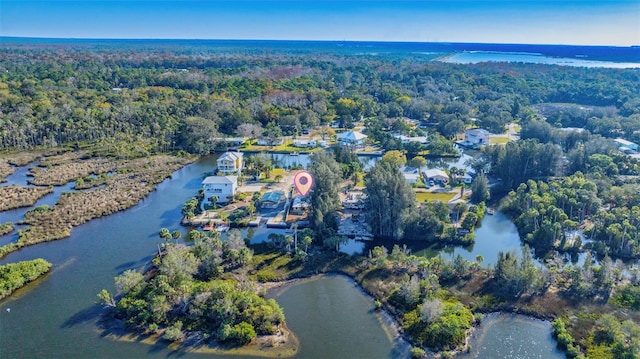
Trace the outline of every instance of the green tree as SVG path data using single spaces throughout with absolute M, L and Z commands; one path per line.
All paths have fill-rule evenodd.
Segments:
M 422 156 L 414 156 L 409 162 L 409 166 L 413 167 L 418 168 L 420 174 L 421 172 L 422 174 L 422 168 L 426 166 L 427 166 L 427 160 Z
M 471 186 L 471 192 L 470 200 L 475 203 L 485 202 L 490 199 L 490 190 L 487 177 L 483 174 L 478 174 L 474 180 Z
M 365 182 L 366 186 L 365 191 L 366 196 L 365 203 L 365 214 L 367 221 L 371 227 L 374 235 L 381 237 L 395 239 L 402 238 L 405 227 L 411 217 L 411 213 L 416 209 L 415 195 L 410 185 L 405 180 L 395 162 L 383 160 L 376 163 L 365 177 Z
M 382 161 L 388 162 L 389 163 L 398 168 L 402 167 L 407 161 L 406 156 L 400 151 L 396 150 L 392 150 L 385 153 L 382 157 Z
M 313 227 L 318 237 L 329 236 L 337 229 L 337 213 L 341 205 L 338 193 L 341 180 L 341 170 L 339 165 L 331 153 L 322 151 L 311 154 L 311 162 L 309 166 L 309 170 L 313 177 L 314 181 L 311 193 L 311 216 Z

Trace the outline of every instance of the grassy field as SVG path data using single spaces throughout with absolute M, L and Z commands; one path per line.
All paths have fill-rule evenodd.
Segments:
M 490 144 L 502 144 L 512 141 L 507 137 L 490 137 Z
M 455 192 L 417 192 L 416 195 L 416 199 L 419 204 L 426 201 L 431 201 L 438 200 L 443 202 L 447 202 L 451 200 L 456 194 Z

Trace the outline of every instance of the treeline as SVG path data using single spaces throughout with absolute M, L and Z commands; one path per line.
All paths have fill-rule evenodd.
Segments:
M 43 259 L 34 259 L 36 260 L 22 261 L 18 263 L 12 263 L 0 266 L 0 300 L 8 296 L 16 290 L 22 287 L 28 283 L 38 278 L 49 271 L 52 265 Z
M 529 105 L 550 102 L 567 102 L 593 106 L 607 106 L 607 110 L 588 113 L 589 130 L 607 136 L 623 135 L 632 140 L 640 140 L 635 132 L 640 116 L 640 75 L 635 70 L 593 69 L 539 65 L 500 64 L 458 65 L 426 61 L 408 55 L 404 57 L 366 56 L 351 57 L 334 55 L 266 53 L 226 54 L 174 47 L 161 49 L 101 48 L 97 46 L 75 49 L 8 46 L 0 50 L 0 102 L 2 106 L 0 148 L 28 148 L 41 145 L 52 146 L 92 141 L 142 142 L 148 151 L 165 151 L 181 148 L 194 152 L 206 152 L 216 145 L 215 139 L 222 135 L 251 135 L 239 130 L 241 124 L 253 124 L 264 130 L 277 128 L 287 135 L 337 120 L 342 127 L 349 127 L 361 117 L 386 119 L 404 116 L 419 120 L 427 120 L 443 138 L 450 138 L 466 126 L 473 124 L 500 133 L 507 122 L 534 115 Z M 550 116 L 552 123 L 579 124 L 573 120 L 568 122 Z

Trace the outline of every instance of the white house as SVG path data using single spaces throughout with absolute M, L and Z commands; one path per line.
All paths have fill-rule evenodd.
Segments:
M 469 173 L 465 173 L 462 179 L 465 184 L 471 184 L 473 182 L 473 178 Z
M 344 132 L 337 135 L 337 140 L 342 145 L 356 147 L 364 147 L 365 140 L 368 137 L 360 132 L 354 131 L 347 131 L 349 132 Z
M 425 145 L 429 144 L 428 143 L 428 137 L 426 136 L 413 136 L 411 137 L 399 134 L 395 134 L 394 137 L 400 140 L 404 144 L 406 144 L 412 142 L 416 142 Z
M 217 171 L 227 174 L 228 173 L 235 173 L 239 174 L 243 168 L 243 152 L 234 152 L 230 151 L 222 154 L 217 160 Z
M 230 201 L 237 192 L 237 176 L 209 176 L 204 179 L 202 183 L 205 201 L 211 202 L 211 198 L 215 196 L 217 197 L 217 203 L 225 203 Z
M 278 146 L 284 144 L 284 139 L 280 138 L 274 138 L 276 139 L 270 138 L 261 138 L 257 141 L 257 145 L 262 146 Z
M 428 181 L 432 180 L 436 182 L 444 183 L 448 183 L 449 179 L 449 176 L 444 171 L 437 169 L 428 169 L 422 172 L 426 180 Z
M 305 148 L 313 148 L 318 147 L 319 144 L 317 140 L 313 139 L 297 139 L 293 140 L 293 145 L 294 147 Z
M 465 131 L 463 144 L 469 146 L 481 146 L 489 144 L 489 137 L 490 133 L 487 130 L 478 128 L 474 128 Z

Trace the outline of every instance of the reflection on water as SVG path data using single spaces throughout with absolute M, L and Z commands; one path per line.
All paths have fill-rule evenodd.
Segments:
M 301 348 L 296 358 L 408 358 L 410 346 L 400 339 L 392 335 L 388 323 L 388 318 L 384 318 L 374 311 L 373 301 L 360 290 L 351 279 L 343 276 L 326 276 L 297 283 L 275 294 L 275 298 L 283 308 L 288 327 L 300 338 Z
M 463 355 L 464 358 L 483 359 L 507 358 L 514 359 L 528 359 L 537 358 L 546 359 L 565 358 L 564 353 L 559 350 L 553 337 L 551 325 L 548 321 L 544 321 L 524 316 L 503 313 L 499 314 L 494 313 L 486 316 L 474 333 L 471 343 L 472 349 L 471 353 Z
M 459 254 L 465 259 L 471 261 L 475 261 L 478 255 L 483 257 L 482 265 L 494 265 L 497 261 L 499 251 L 505 252 L 512 251 L 519 255 L 522 249 L 522 244 L 516 226 L 503 213 L 497 212 L 493 215 L 486 215 L 482 220 L 481 224 L 475 231 L 475 243 L 468 246 L 440 246 L 425 242 L 418 241 L 402 242 L 376 241 L 370 241 L 363 244 L 351 239 L 346 247 L 354 249 L 361 248 L 365 254 L 375 246 L 385 245 L 389 251 L 394 244 L 405 245 L 410 249 L 413 254 L 423 256 L 430 258 L 441 256 L 445 259 L 452 260 Z M 346 253 L 353 254 L 348 251 L 340 249 Z

